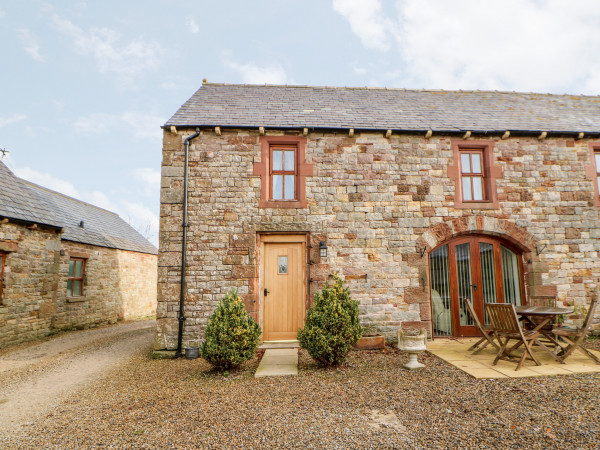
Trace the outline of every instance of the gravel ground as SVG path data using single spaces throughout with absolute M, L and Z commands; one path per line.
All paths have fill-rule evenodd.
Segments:
M 93 447 L 176 448 L 433 448 L 600 448 L 600 376 L 596 374 L 498 380 L 476 380 L 427 352 L 419 358 L 427 365 L 423 371 L 408 372 L 401 367 L 408 357 L 393 350 L 352 352 L 347 363 L 339 369 L 319 369 L 304 352 L 300 351 L 300 373 L 297 377 L 252 378 L 259 359 L 253 359 L 226 377 L 216 372 L 203 360 L 151 360 L 149 344 L 144 354 L 138 354 L 87 389 L 73 395 L 30 427 L 29 431 L 0 441 L 3 448 L 88 448 Z M 598 348 L 598 340 L 592 340 L 589 347 Z

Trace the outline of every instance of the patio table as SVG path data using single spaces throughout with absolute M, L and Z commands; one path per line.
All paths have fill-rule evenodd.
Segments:
M 532 327 L 532 331 L 540 331 L 540 334 L 554 344 L 556 348 L 562 348 L 556 338 L 550 333 L 544 330 L 544 326 L 551 322 L 558 315 L 573 313 L 573 308 L 563 307 L 533 306 L 516 306 L 516 313 L 524 318 Z M 541 347 L 547 352 L 556 360 L 563 363 L 554 351 L 550 349 L 538 338 L 534 341 L 536 345 Z M 531 320 L 531 317 L 537 317 L 536 321 Z

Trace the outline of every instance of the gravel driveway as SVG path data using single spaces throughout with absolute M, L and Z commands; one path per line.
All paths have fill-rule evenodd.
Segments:
M 256 358 L 226 377 L 214 372 L 204 360 L 151 360 L 149 345 L 144 353 L 138 353 L 86 387 L 64 398 L 28 427 L 28 433 L 4 437 L 0 444 L 9 448 L 306 448 L 600 448 L 600 376 L 596 374 L 498 380 L 476 380 L 429 353 L 421 357 L 427 367 L 422 371 L 409 372 L 401 368 L 407 357 L 390 348 L 384 351 L 352 352 L 348 361 L 342 368 L 331 370 L 318 369 L 305 353 L 301 351 L 299 376 L 255 379 L 252 374 L 258 363 Z
M 77 332 L 66 333 L 44 342 L 24 344 L 16 348 L 4 349 L 0 357 L 0 443 L 6 440 L 14 442 L 21 434 L 30 432 L 40 416 L 50 413 L 66 399 L 76 397 L 79 391 L 103 376 L 112 368 L 121 364 L 137 353 L 144 352 L 152 341 L 155 321 L 142 321 Z

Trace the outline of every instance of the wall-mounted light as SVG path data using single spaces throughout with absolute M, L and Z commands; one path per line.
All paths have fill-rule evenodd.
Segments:
M 321 258 L 326 258 L 327 256 L 327 247 L 325 241 L 320 241 L 319 246 L 319 253 Z

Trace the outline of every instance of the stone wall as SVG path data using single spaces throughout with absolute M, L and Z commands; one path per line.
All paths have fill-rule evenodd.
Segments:
M 5 269 L 5 279 L 0 310 L 0 347 L 10 345 L 44 336 L 61 329 L 82 328 L 153 315 L 156 303 L 156 256 L 99 247 L 61 240 L 58 232 L 41 228 L 33 229 L 13 223 L 0 224 L 0 250 L 8 252 Z M 86 262 L 83 297 L 67 297 L 67 281 L 70 256 L 84 257 Z
M 246 130 L 223 130 L 221 137 L 207 130 L 193 141 L 190 153 L 188 260 L 184 344 L 203 340 L 203 329 L 217 302 L 228 290 L 235 288 L 243 297 L 249 312 L 256 316 L 259 309 L 257 243 L 257 233 L 269 231 L 307 232 L 311 243 L 310 298 L 332 272 L 337 271 L 346 279 L 354 298 L 360 301 L 361 322 L 369 329 L 392 336 L 399 325 L 430 328 L 430 296 L 428 280 L 428 252 L 452 236 L 470 233 L 496 235 L 518 244 L 523 252 L 526 295 L 557 295 L 559 301 L 575 305 L 586 305 L 597 290 L 600 277 L 600 208 L 593 206 L 593 184 L 585 169 L 591 164 L 588 141 L 557 138 L 540 140 L 534 137 L 493 138 L 493 161 L 498 168 L 497 189 L 498 209 L 454 208 L 455 182 L 448 169 L 455 164 L 450 137 L 393 135 L 388 139 L 380 133 L 357 133 L 352 139 L 346 134 L 309 132 L 306 148 L 306 162 L 313 165 L 313 175 L 306 178 L 307 209 L 259 208 L 261 177 L 254 175 L 253 165 L 261 160 L 259 133 Z M 183 162 L 183 140 L 188 134 L 164 132 L 158 289 L 158 326 L 156 348 L 174 348 L 176 341 L 181 242 Z M 330 251 L 327 260 L 320 261 L 317 250 L 319 241 L 326 241 Z

